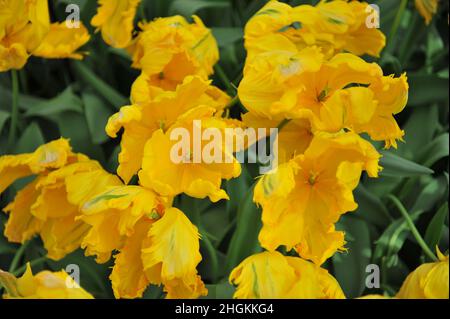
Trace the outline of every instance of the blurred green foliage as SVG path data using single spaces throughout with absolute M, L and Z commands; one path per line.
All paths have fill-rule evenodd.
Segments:
M 407 72 L 410 86 L 410 98 L 407 108 L 396 118 L 407 134 L 397 150 L 383 151 L 382 164 L 385 168 L 381 178 L 368 180 L 365 176 L 355 193 L 359 207 L 357 211 L 344 216 L 337 227 L 346 231 L 348 252 L 336 255 L 324 265 L 337 278 L 348 297 L 359 296 L 363 293 L 395 292 L 408 273 L 427 259 L 412 235 L 405 220 L 388 196 L 392 194 L 401 201 L 431 250 L 438 244 L 443 252 L 449 249 L 448 195 L 449 181 L 448 171 L 449 141 L 448 115 L 449 110 L 448 1 L 441 1 L 439 11 L 430 25 L 426 26 L 416 10 L 413 1 L 408 1 L 406 10 L 399 15 L 401 1 L 379 0 L 374 2 L 381 8 L 381 28 L 388 38 L 388 44 L 379 61 L 386 74 Z M 25 68 L 19 72 L 20 94 L 19 138 L 13 149 L 6 150 L 11 103 L 11 79 L 9 73 L 0 73 L 0 154 L 28 152 L 48 141 L 63 136 L 70 139 L 74 149 L 100 161 L 107 170 L 115 172 L 120 139 L 110 140 L 103 131 L 107 120 L 120 106 L 127 104 L 131 85 L 139 73 L 130 67 L 130 60 L 125 51 L 109 48 L 96 33 L 85 49 L 90 52 L 83 62 L 31 58 Z M 257 238 L 261 223 L 261 212 L 252 201 L 252 186 L 258 172 L 256 165 L 246 164 L 241 177 L 224 184 L 232 200 L 215 204 L 182 196 L 176 199 L 176 205 L 182 208 L 199 228 L 202 235 L 201 250 L 203 258 L 198 270 L 210 289 L 209 298 L 230 298 L 234 288 L 227 283 L 228 272 L 248 255 L 261 250 Z M 188 17 L 194 14 L 199 15 L 217 38 L 221 51 L 220 69 L 213 78 L 215 84 L 233 95 L 241 77 L 245 53 L 243 42 L 243 28 L 246 22 L 267 1 L 261 0 L 143 0 L 135 20 L 178 14 Z M 20 266 L 35 259 L 34 270 L 50 269 L 59 270 L 69 264 L 78 264 L 81 269 L 81 285 L 100 299 L 113 297 L 108 277 L 111 264 L 99 265 L 78 251 L 58 262 L 42 259 L 46 252 L 36 237 L 29 243 L 20 259 Z M 65 6 L 70 3 L 80 4 L 82 21 L 95 33 L 89 23 L 96 10 L 96 0 L 57 0 L 49 2 L 54 20 L 63 21 L 65 17 Z M 365 291 L 366 266 L 371 263 L 381 266 L 382 291 Z M 0 269 L 8 269 L 19 247 L 0 236 Z M 12 200 L 17 190 L 24 186 L 24 181 L 18 181 L 1 197 L 0 209 Z M 150 287 L 144 296 L 148 298 L 160 298 L 164 295 L 159 287 Z M 296 0 L 288 2 L 292 5 L 317 3 L 317 1 Z M 238 118 L 242 110 L 237 104 L 230 113 Z M 0 213 L 0 233 L 7 217 Z

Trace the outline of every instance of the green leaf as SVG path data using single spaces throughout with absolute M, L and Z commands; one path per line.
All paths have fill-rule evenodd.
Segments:
M 122 106 L 128 104 L 128 99 L 123 96 L 108 84 L 101 79 L 99 77 L 80 61 L 72 62 L 72 66 L 82 79 L 94 89 L 113 106 L 118 109 Z
M 251 186 L 251 178 L 245 166 L 242 166 L 242 170 L 241 174 L 238 178 L 232 179 L 226 182 L 226 186 L 225 187 L 228 194 L 230 198 L 226 203 L 227 218 L 232 221 L 236 215 L 238 204 L 241 203 Z
M 0 135 L 2 131 L 5 124 L 9 118 L 10 116 L 11 115 L 7 112 L 0 110 Z
M 347 242 L 346 247 L 349 252 L 339 253 L 335 254 L 332 260 L 336 278 L 340 284 L 347 298 L 353 298 L 361 296 L 365 288 L 366 268 L 370 261 L 372 256 L 370 234 L 369 229 L 366 222 L 358 219 L 346 216 L 339 223 L 339 230 L 343 230 L 346 234 L 346 238 Z
M 101 144 L 105 142 L 109 139 L 105 131 L 105 127 L 107 123 L 109 118 L 112 114 L 111 110 L 105 105 L 104 100 L 100 98 L 96 95 L 91 93 L 83 93 L 82 98 L 85 108 L 85 113 L 87 122 L 92 140 L 93 144 Z
M 245 197 L 239 205 L 237 216 L 237 225 L 236 230 L 231 240 L 227 255 L 226 273 L 228 273 L 244 259 L 249 256 L 261 250 L 258 239 L 259 232 L 262 226 L 260 209 L 253 203 L 253 194 L 254 186 L 247 193 Z
M 235 291 L 235 287 L 228 282 L 224 282 L 219 284 L 211 285 L 205 285 L 208 290 L 208 294 L 206 298 L 207 299 L 232 299 Z
M 408 119 L 406 123 L 402 128 L 405 132 L 404 143 L 399 143 L 399 147 L 396 154 L 410 160 L 415 160 L 421 163 L 418 159 L 418 156 L 424 145 L 428 145 L 432 140 L 439 126 L 439 109 L 437 105 L 433 105 L 426 108 L 416 108 Z M 427 122 L 427 126 L 423 124 Z
M 414 204 L 410 210 L 413 211 L 428 211 L 432 209 L 436 204 L 439 200 L 443 200 L 447 198 L 446 194 L 448 190 L 447 182 L 445 177 L 441 176 L 434 179 L 425 186 L 418 196 L 416 196 Z
M 26 153 L 36 151 L 34 150 L 46 142 L 42 134 L 41 130 L 39 126 L 36 122 L 32 122 L 25 130 L 22 135 L 19 139 L 16 145 L 14 150 L 16 154 L 22 153 Z
M 363 184 L 360 184 L 354 192 L 355 200 L 358 204 L 358 208 L 356 212 L 355 211 L 355 216 L 359 216 L 364 219 L 368 222 L 381 227 L 388 225 L 390 221 L 389 214 L 388 210 L 380 199 L 367 190 Z
M 25 114 L 26 117 L 37 116 L 49 118 L 53 118 L 51 116 L 63 113 L 64 112 L 69 112 L 83 113 L 82 102 L 80 98 L 73 92 L 72 87 L 69 87 L 60 94 L 54 98 L 49 100 L 44 100 L 40 102 L 34 104 Z
M 74 150 L 77 152 L 83 153 L 94 159 L 104 162 L 104 156 L 100 146 L 92 144 L 91 139 L 92 141 L 90 134 L 86 118 L 81 114 L 76 113 L 72 112 L 66 112 L 60 115 L 58 121 L 58 125 L 62 136 L 70 139 L 70 142 Z
M 408 82 L 410 86 L 409 91 L 409 97 L 408 106 L 417 106 L 421 105 L 425 106 L 429 106 L 434 103 L 444 102 L 448 102 L 449 95 L 448 91 L 449 85 L 449 79 L 440 77 L 434 74 L 408 74 Z
M 383 168 L 381 175 L 385 176 L 398 177 L 407 177 L 434 174 L 433 170 L 429 169 L 429 168 L 403 158 L 388 152 L 383 152 L 383 156 L 381 159 L 380 164 Z
M 216 28 L 212 28 L 212 32 L 218 43 L 219 47 L 226 47 L 233 44 L 238 41 L 242 41 L 243 39 L 243 32 L 242 28 L 234 27 L 214 27 Z
M 9 244 L 5 238 L 6 237 L 4 237 L 0 235 L 0 255 L 6 254 L 10 254 L 14 252 L 16 250 L 11 246 L 13 245 Z M 4 232 L 4 223 L 6 223 L 6 221 L 3 221 L 1 218 L 0 221 L 0 234 L 3 234 Z
M 423 149 L 419 156 L 419 162 L 425 166 L 430 167 L 434 164 L 441 159 L 449 156 L 449 134 L 445 133 L 439 136 Z
M 448 207 L 448 202 L 446 202 L 437 212 L 431 221 L 427 228 L 424 239 L 428 246 L 433 250 L 439 243 L 445 224 L 445 220 L 449 212 Z
M 223 0 L 175 0 L 172 4 L 170 8 L 170 15 L 179 14 L 183 14 L 186 18 L 191 16 L 198 11 L 202 9 L 209 8 L 230 8 L 230 2 Z
M 376 246 L 374 254 L 374 259 L 376 263 L 381 263 L 382 259 L 386 260 L 388 266 L 391 267 L 396 265 L 398 261 L 398 253 L 402 247 L 407 237 L 410 233 L 410 229 L 405 219 L 404 218 L 400 218 L 395 221 L 388 226 L 390 227 L 387 228 L 376 242 Z M 424 211 L 417 211 L 409 215 L 413 221 L 416 221 Z

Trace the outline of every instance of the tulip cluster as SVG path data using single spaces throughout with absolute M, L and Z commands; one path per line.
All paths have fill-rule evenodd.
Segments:
M 246 61 L 238 90 L 238 98 L 247 111 L 240 120 L 227 118 L 231 98 L 209 79 L 219 58 L 219 49 L 210 29 L 195 15 L 190 22 L 180 15 L 138 23 L 139 31 L 135 33 L 133 23 L 140 0 L 99 0 L 98 10 L 91 22 L 108 45 L 125 50 L 131 55 L 132 67 L 142 71 L 131 88 L 130 103 L 111 116 L 106 126 L 106 133 L 112 138 L 122 137 L 117 175 L 106 172 L 99 163 L 72 151 L 68 140 L 62 138 L 44 145 L 32 153 L 0 157 L 0 193 L 21 177 L 35 176 L 4 210 L 10 215 L 4 233 L 10 242 L 24 243 L 34 236 L 40 236 L 50 259 L 58 260 L 81 247 L 87 256 L 94 256 L 99 264 L 114 259 L 110 280 L 116 298 L 139 298 L 150 284 L 162 285 L 167 298 L 197 298 L 209 294 L 196 268 L 201 261 L 199 229 L 188 219 L 189 214 L 174 206 L 174 199 L 181 194 L 214 202 L 230 199 L 221 187 L 222 181 L 238 177 L 242 169 L 233 152 L 224 145 L 218 146 L 229 161 L 221 163 L 173 163 L 171 153 L 175 143 L 170 134 L 179 127 L 190 131 L 201 119 L 199 130 L 235 128 L 278 128 L 279 166 L 259 178 L 254 189 L 254 202 L 262 207 L 262 227 L 258 240 L 265 251 L 248 257 L 231 272 L 228 280 L 237 286 L 234 298 L 346 298 L 337 280 L 322 267 L 323 263 L 335 254 L 345 250 L 345 234 L 334 227 L 341 216 L 358 208 L 353 195 L 363 173 L 374 179 L 379 176 L 381 155 L 369 140 L 383 141 L 386 148 L 395 148 L 404 135 L 394 117 L 405 108 L 408 98 L 407 76 L 384 75 L 379 64 L 366 62 L 360 55 L 378 57 L 386 42 L 382 31 L 367 26 L 368 4 L 356 1 L 321 1 L 317 6 L 303 5 L 295 7 L 273 0 L 269 2 L 248 21 L 245 30 Z M 85 28 L 69 29 L 58 23 L 49 24 L 47 1 L 0 1 L 0 71 L 22 68 L 30 55 L 52 58 L 82 58 L 76 50 L 90 39 Z M 63 288 L 68 274 L 44 272 L 34 276 L 28 266 L 26 273 L 19 279 L 0 273 L 0 279 L 14 282 L 7 298 L 92 298 L 83 289 L 73 291 Z M 397 297 L 441 297 L 446 287 L 435 289 L 436 278 L 448 276 L 448 257 L 442 256 L 439 264 L 423 265 L 409 276 Z M 188 151 L 183 157 L 192 158 L 193 151 Z M 289 255 L 280 253 L 281 246 Z

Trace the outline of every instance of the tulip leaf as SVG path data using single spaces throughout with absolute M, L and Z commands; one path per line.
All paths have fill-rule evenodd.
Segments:
M 75 151 L 83 153 L 94 159 L 96 159 L 100 161 L 104 161 L 104 156 L 99 145 L 95 145 L 91 142 L 91 138 L 88 126 L 86 119 L 83 114 L 80 114 L 72 112 L 67 112 L 60 115 L 58 119 L 58 124 L 62 137 L 69 138 L 72 146 Z
M 365 289 L 366 268 L 370 261 L 372 256 L 370 234 L 369 229 L 366 222 L 353 217 L 345 216 L 338 225 L 340 230 L 345 231 L 347 244 L 346 245 L 348 252 L 338 253 L 333 256 L 333 267 L 336 279 L 338 280 L 347 298 L 359 297 Z
M 230 221 L 234 219 L 236 215 L 238 206 L 246 195 L 251 186 L 251 178 L 245 166 L 242 164 L 242 170 L 241 174 L 238 178 L 232 179 L 226 182 L 226 191 L 230 198 L 230 200 L 226 202 L 226 209 L 228 217 Z
M 105 127 L 107 123 L 109 118 L 113 113 L 110 108 L 106 106 L 103 99 L 94 94 L 90 93 L 82 93 L 82 99 L 84 103 L 85 114 L 91 137 L 94 144 L 101 144 L 105 142 L 109 139 L 105 131 Z
M 186 17 L 190 17 L 198 11 L 202 9 L 209 8 L 229 8 L 230 5 L 229 1 L 219 0 L 175 0 L 172 4 L 169 11 L 171 15 L 177 14 L 181 14 Z
M 425 166 L 430 167 L 434 164 L 441 159 L 449 156 L 449 133 L 445 133 L 439 136 L 423 149 L 419 156 L 419 161 Z
M 25 130 L 19 139 L 15 146 L 14 152 L 18 154 L 23 153 L 34 152 L 38 147 L 45 143 L 45 140 L 42 133 L 40 128 L 37 122 L 32 122 Z
M 72 65 L 78 75 L 88 84 L 94 89 L 113 106 L 118 109 L 122 106 L 128 104 L 128 99 L 123 96 L 108 84 L 101 79 L 89 68 L 79 61 L 74 61 Z
M 28 117 L 35 116 L 46 117 L 50 117 L 61 113 L 71 111 L 69 112 L 83 113 L 82 103 L 81 99 L 74 93 L 72 87 L 70 86 L 60 94 L 54 98 L 49 100 L 44 100 L 40 102 L 32 104 L 34 105 L 28 109 L 28 110 L 24 115 Z
M 232 285 L 227 281 L 228 282 L 223 282 L 218 284 L 210 285 L 205 285 L 208 290 L 208 294 L 205 299 L 232 299 L 234 294 L 235 290 L 234 286 Z
M 433 174 L 433 170 L 429 169 L 429 168 L 408 160 L 396 155 L 389 152 L 384 152 L 380 162 L 380 164 L 383 168 L 381 175 L 385 176 L 398 177 L 407 177 Z
M 2 131 L 4 126 L 9 118 L 10 116 L 11 115 L 7 112 L 0 110 L 0 135 Z
M 410 230 L 407 223 L 405 219 L 399 218 L 388 226 L 388 227 L 376 242 L 376 247 L 374 253 L 374 262 L 381 263 L 382 259 L 385 259 L 388 265 L 392 267 L 396 265 L 398 260 L 398 256 L 397 254 L 403 246 L 404 243 L 407 237 L 410 233 Z M 417 211 L 409 215 L 412 221 L 415 221 L 425 212 L 421 211 Z
M 380 198 L 369 192 L 363 184 L 360 184 L 354 192 L 355 200 L 358 204 L 358 208 L 354 215 L 359 216 L 364 219 L 368 222 L 378 226 L 385 226 L 389 224 L 390 220 L 390 216 L 387 209 L 383 203 Z
M 435 74 L 408 74 L 408 83 L 410 84 L 408 105 L 411 106 L 420 106 L 418 105 L 428 106 L 434 103 L 444 102 L 448 101 L 449 95 L 448 91 L 449 87 L 449 78 L 443 78 Z
M 442 175 L 440 177 L 432 180 L 425 186 L 418 196 L 416 196 L 414 204 L 411 209 L 411 211 L 429 211 L 435 206 L 438 201 L 442 200 L 447 197 L 446 194 L 448 191 L 448 186 L 446 180 Z
M 446 201 L 436 213 L 427 228 L 424 239 L 428 246 L 433 249 L 439 244 L 445 224 L 445 221 L 447 217 L 449 212 L 448 208 L 448 204 Z
M 242 41 L 243 39 L 243 29 L 241 28 L 229 27 L 214 27 L 216 28 L 212 28 L 212 32 L 218 43 L 219 47 L 225 47 L 233 44 L 238 41 Z
M 261 210 L 253 202 L 253 193 L 254 187 L 252 187 L 240 203 L 238 208 L 237 217 L 237 224 L 235 232 L 231 240 L 227 255 L 226 273 L 228 273 L 244 259 L 249 256 L 257 252 L 262 251 L 258 241 L 259 232 L 262 226 L 261 217 Z

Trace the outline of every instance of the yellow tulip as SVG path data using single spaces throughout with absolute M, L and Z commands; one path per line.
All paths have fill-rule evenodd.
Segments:
M 426 263 L 420 266 L 408 275 L 396 297 L 400 299 L 449 299 L 449 257 L 444 255 L 438 250 L 439 261 L 431 263 Z
M 80 28 L 68 28 L 65 22 L 60 23 L 51 23 L 49 31 L 37 49 L 32 54 L 36 56 L 50 59 L 55 58 L 69 58 L 81 60 L 83 57 L 82 53 L 77 52 L 78 49 L 89 41 L 90 36 L 85 26 L 80 23 Z
M 375 28 L 366 25 L 366 20 L 370 20 L 369 14 L 373 14 L 367 3 L 356 1 L 321 1 L 317 6 L 303 5 L 292 7 L 286 4 L 273 0 L 268 3 L 249 20 L 245 28 L 245 45 L 248 52 L 248 59 L 251 60 L 255 55 L 273 50 L 278 50 L 284 46 L 275 47 L 272 43 L 283 41 L 288 42 L 300 49 L 312 46 L 318 46 L 327 57 L 331 57 L 337 53 L 346 51 L 358 55 L 368 54 L 374 56 L 378 56 L 385 45 L 385 37 L 382 32 Z
M 93 296 L 80 287 L 65 271 L 54 272 L 46 271 L 42 271 L 35 275 L 33 275 L 29 262 L 27 266 L 25 273 L 20 278 L 16 278 L 11 274 L 4 272 L 0 270 L 0 281 L 5 287 L 7 292 L 2 296 L 7 299 L 93 299 Z
M 139 186 L 110 185 L 100 193 L 86 201 L 78 202 L 81 208 L 82 214 L 79 218 L 87 224 L 92 226 L 87 235 L 83 238 L 81 247 L 86 249 L 86 255 L 96 255 L 99 263 L 107 262 L 110 258 L 112 252 L 121 248 L 126 236 L 131 236 L 134 231 L 135 224 L 143 217 L 147 216 L 151 216 L 153 211 L 158 207 L 159 201 L 154 193 Z M 80 178 L 75 177 L 68 180 L 68 188 L 71 195 L 70 199 L 76 198 L 80 182 Z
M 233 126 L 227 121 L 211 117 L 216 112 L 214 108 L 200 106 L 187 112 L 166 132 L 159 128 L 146 143 L 142 164 L 142 170 L 138 173 L 141 185 L 152 189 L 164 196 L 174 196 L 183 193 L 196 198 L 204 198 L 209 197 L 211 201 L 216 202 L 220 200 L 229 198 L 225 191 L 221 189 L 222 179 L 230 179 L 239 176 L 241 172 L 240 164 L 227 147 L 224 140 L 216 141 L 211 141 L 221 160 L 217 162 L 208 163 L 202 159 L 203 148 L 199 149 L 195 147 L 195 141 L 200 141 L 205 130 L 211 128 L 217 129 L 222 133 L 224 128 Z M 173 131 L 181 129 L 187 130 L 190 140 L 186 141 L 177 141 L 170 138 Z M 177 156 L 184 158 L 178 162 L 172 156 L 175 149 Z M 178 145 L 182 145 L 182 149 L 178 150 Z M 199 121 L 198 127 L 194 121 Z
M 40 44 L 46 35 L 50 28 L 50 22 L 48 8 L 48 4 L 46 0 L 27 1 L 25 0 L 5 0 L 0 2 L 0 72 L 4 72 L 13 69 L 21 69 L 25 64 L 29 57 Z
M 148 241 L 143 245 L 142 254 L 142 259 L 145 273 L 150 283 L 155 284 L 164 284 L 164 289 L 167 293 L 167 298 L 171 299 L 188 298 L 195 298 L 206 295 L 207 291 L 197 272 L 196 268 L 202 258 L 199 251 L 199 234 L 197 229 L 181 211 L 175 208 L 167 208 L 162 217 L 152 225 L 148 234 Z
M 124 130 L 121 142 L 121 152 L 119 155 L 119 160 L 118 175 L 127 183 L 139 171 L 142 166 L 142 161 L 145 144 L 158 129 L 169 130 L 177 120 L 177 119 L 190 110 L 201 105 L 207 105 L 213 107 L 219 115 L 221 111 L 229 101 L 229 97 L 218 89 L 210 85 L 208 81 L 205 81 L 198 77 L 186 77 L 183 82 L 177 87 L 175 91 L 159 91 L 156 95 L 153 87 L 149 87 L 146 80 L 147 76 L 144 74 L 138 78 L 133 86 L 132 93 L 132 97 L 133 105 L 122 107 L 120 111 L 112 116 L 107 123 L 106 130 L 107 134 L 112 137 L 116 137 L 118 132 L 123 126 Z
M 302 258 L 311 260 L 319 265 L 338 251 L 344 249 L 344 233 L 335 230 L 335 224 L 343 213 L 356 210 L 357 206 L 354 200 L 352 192 L 358 184 L 362 171 L 366 170 L 369 176 L 377 177 L 379 169 L 378 162 L 380 156 L 372 145 L 353 133 L 341 133 L 334 136 L 316 135 L 305 153 L 294 157 L 291 161 L 281 165 L 274 171 L 261 177 L 255 188 L 254 201 L 262 207 L 262 215 L 263 227 L 259 235 L 259 240 L 262 246 L 269 250 L 274 250 L 283 244 L 288 250 L 295 248 Z
M 22 69 L 31 55 L 52 59 L 67 58 L 82 59 L 82 54 L 75 52 L 88 41 L 90 37 L 85 27 L 80 22 L 80 28 L 69 28 L 63 23 L 55 23 L 51 24 L 49 14 L 47 0 L 36 0 L 32 1 L 24 0 L 4 0 L 0 2 L 0 72 L 4 72 L 12 69 Z
M 77 206 L 69 202 L 68 198 L 67 179 L 89 172 L 95 174 L 96 183 L 90 183 L 88 179 L 84 178 L 79 186 L 83 193 L 79 200 L 86 199 L 103 190 L 105 184 L 114 184 L 119 182 L 118 178 L 105 172 L 98 162 L 90 160 L 83 154 L 73 154 L 67 140 L 61 139 L 39 147 L 33 154 L 7 155 L 0 158 L 0 171 L 2 175 L 2 191 L 17 179 L 32 175 L 37 175 L 35 179 L 18 192 L 14 200 L 3 209 L 10 215 L 5 227 L 5 236 L 12 242 L 23 243 L 35 235 L 39 234 L 48 252 L 48 257 L 56 260 L 62 258 L 79 247 L 82 239 L 89 229 L 89 225 L 75 219 L 80 212 Z
M 297 257 L 288 257 L 284 256 L 275 250 L 274 252 L 265 252 L 253 255 L 247 258 L 231 272 L 229 280 L 237 286 L 234 298 L 245 299 L 344 299 L 345 296 L 336 279 L 329 274 L 327 270 L 321 268 L 314 264 Z
M 142 31 L 138 36 L 134 43 L 129 49 L 133 57 L 133 67 L 141 69 L 148 75 L 152 84 L 167 90 L 172 90 L 176 88 L 176 85 L 182 83 L 185 77 L 192 75 L 197 75 L 206 80 L 213 72 L 213 67 L 219 58 L 219 53 L 217 43 L 210 30 L 204 26 L 203 22 L 196 16 L 193 17 L 194 22 L 190 25 L 182 16 L 172 16 L 174 17 L 159 18 L 147 24 L 140 25 Z
M 408 84 L 405 74 L 400 77 L 384 76 L 380 67 L 374 63 L 368 63 L 356 56 L 346 53 L 338 54 L 326 62 L 318 49 L 313 46 L 299 51 L 294 47 L 285 46 L 283 51 L 273 51 L 258 55 L 246 65 L 243 79 L 238 90 L 241 101 L 248 110 L 257 116 L 272 119 L 307 119 L 311 121 L 313 131 L 338 132 L 345 128 L 358 133 L 368 133 L 373 140 L 385 140 L 386 147 L 397 146 L 396 140 L 402 140 L 404 133 L 398 126 L 393 115 L 402 111 L 408 101 Z

